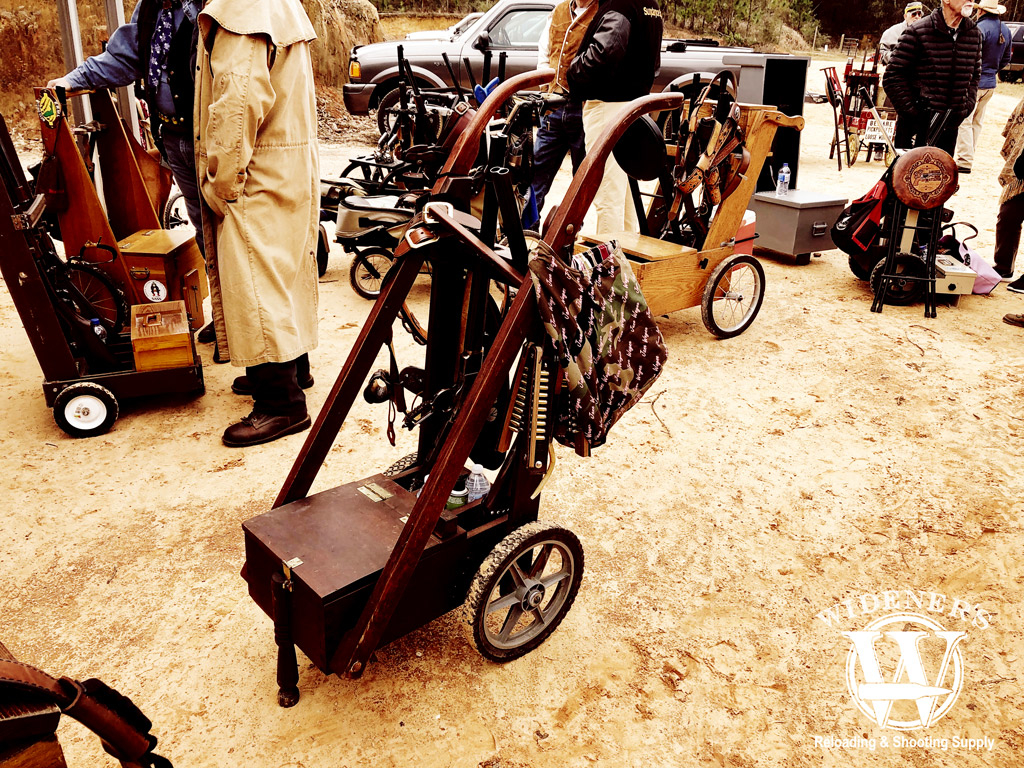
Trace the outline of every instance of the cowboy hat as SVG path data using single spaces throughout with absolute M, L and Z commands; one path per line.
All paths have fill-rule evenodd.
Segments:
M 987 13 L 1002 15 L 1007 10 L 1005 6 L 997 2 L 997 0 L 980 0 L 975 7 L 981 11 Z

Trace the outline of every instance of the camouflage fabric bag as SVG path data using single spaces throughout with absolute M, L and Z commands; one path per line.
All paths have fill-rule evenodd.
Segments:
M 567 265 L 543 246 L 532 254 L 529 266 L 544 326 L 552 340 L 564 374 L 564 382 L 553 435 L 560 443 L 574 447 L 579 455 L 588 455 L 589 449 L 604 444 L 609 430 L 641 397 L 662 371 L 667 355 L 663 340 L 626 258 L 614 240 L 573 256 L 574 267 Z

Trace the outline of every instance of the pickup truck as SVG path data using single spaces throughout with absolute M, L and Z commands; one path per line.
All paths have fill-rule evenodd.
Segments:
M 344 101 L 349 113 L 363 115 L 382 106 L 386 109 L 398 102 L 398 45 L 403 46 L 404 55 L 419 86 L 427 88 L 441 88 L 454 86 L 441 54 L 446 53 L 462 88 L 471 89 L 471 82 L 481 83 L 498 74 L 499 57 L 506 54 L 505 77 L 537 69 L 538 41 L 557 0 L 500 0 L 464 30 L 440 40 L 397 40 L 354 47 L 350 55 L 349 82 L 343 86 Z M 772 104 L 789 116 L 802 115 L 808 58 L 789 55 L 758 53 L 750 48 L 722 46 L 711 40 L 662 40 L 661 68 L 652 90 L 659 91 L 682 74 L 701 73 L 706 80 L 725 69 L 731 70 L 737 79 L 737 94 L 739 102 Z M 794 173 L 790 184 L 795 185 L 799 135 L 796 131 L 778 131 L 771 165 L 786 159 Z M 465 68 L 468 59 L 472 80 Z M 485 73 L 485 60 L 491 65 Z

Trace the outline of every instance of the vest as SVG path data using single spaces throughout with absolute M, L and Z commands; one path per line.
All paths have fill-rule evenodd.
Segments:
M 572 0 L 565 0 L 556 6 L 552 13 L 549 37 L 549 63 L 554 58 L 556 74 L 555 78 L 547 87 L 548 92 L 562 91 L 569 92 L 567 73 L 570 65 L 578 50 L 589 25 L 597 11 L 598 4 L 597 0 L 593 0 L 580 16 L 574 18 L 571 8 Z
M 188 119 L 188 125 L 191 126 L 194 106 L 194 81 L 193 72 L 196 60 L 197 29 L 186 17 L 172 36 L 170 51 L 168 55 L 168 77 L 175 109 L 175 117 Z M 156 104 L 156 94 L 151 92 L 148 82 L 148 73 L 152 42 L 157 16 L 162 7 L 162 0 L 142 0 L 137 22 L 139 38 L 139 58 L 143 73 L 139 86 L 151 114 L 155 116 L 158 111 Z

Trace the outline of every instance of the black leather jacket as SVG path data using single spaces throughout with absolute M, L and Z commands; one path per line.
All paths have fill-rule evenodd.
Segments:
M 660 66 L 660 54 L 663 26 L 661 13 L 657 0 L 600 0 L 597 14 L 590 24 L 567 74 L 571 96 L 577 100 L 596 100 L 608 102 L 628 101 L 649 93 Z
M 956 126 L 973 110 L 976 99 L 981 63 L 981 35 L 974 22 L 967 19 L 961 20 L 955 38 L 944 21 L 941 6 L 928 16 L 909 26 L 900 38 L 883 78 L 883 87 L 900 117 L 915 117 L 952 110 L 946 126 Z

